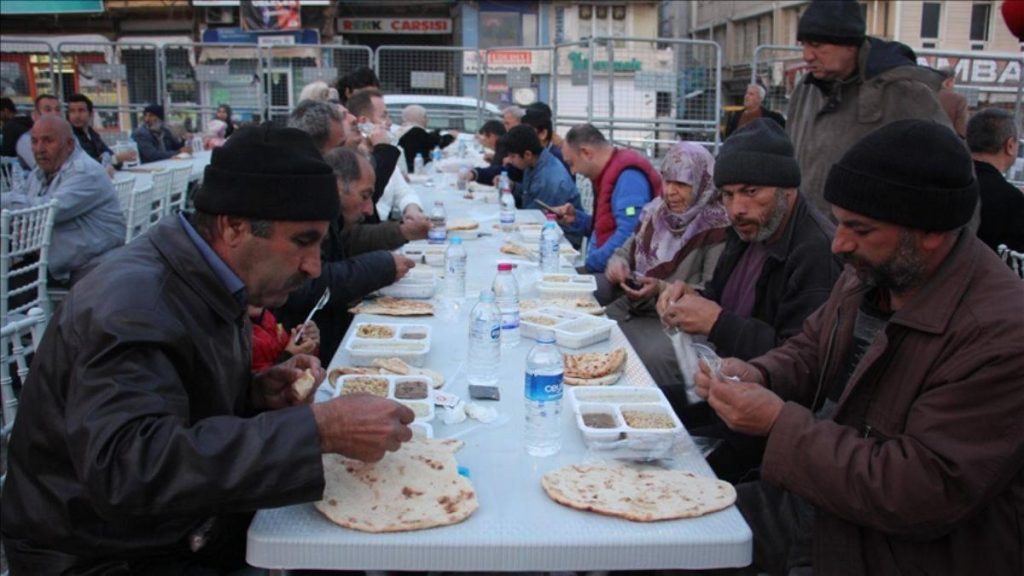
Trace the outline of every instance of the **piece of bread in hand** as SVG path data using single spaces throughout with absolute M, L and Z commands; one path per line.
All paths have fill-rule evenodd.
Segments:
M 291 384 L 292 388 L 300 400 L 305 400 L 315 391 L 316 385 L 316 380 L 310 369 L 306 369 L 302 375 Z

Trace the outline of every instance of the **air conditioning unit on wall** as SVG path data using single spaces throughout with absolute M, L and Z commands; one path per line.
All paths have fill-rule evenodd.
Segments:
M 237 19 L 236 10 L 238 8 L 227 6 L 206 7 L 205 20 L 207 24 L 228 25 L 235 24 Z

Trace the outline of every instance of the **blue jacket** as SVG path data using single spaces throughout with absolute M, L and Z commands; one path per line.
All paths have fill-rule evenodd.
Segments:
M 623 244 L 633 233 L 636 229 L 642 209 L 652 198 L 652 190 L 645 176 L 638 170 L 630 168 L 622 172 L 617 181 L 613 190 L 611 202 L 616 224 L 616 231 L 602 246 L 596 248 L 596 235 L 591 232 L 593 225 L 593 215 L 581 211 L 577 212 L 576 228 L 591 233 L 585 265 L 588 272 L 597 273 L 604 271 L 608 260 L 617 248 Z
M 521 209 L 542 209 L 536 200 L 540 200 L 550 206 L 557 206 L 568 203 L 572 204 L 579 214 L 583 212 L 582 204 L 573 179 L 549 147 L 542 151 L 535 165 L 524 172 L 522 184 Z M 582 234 L 576 227 L 563 227 L 567 240 L 577 247 L 581 244 Z

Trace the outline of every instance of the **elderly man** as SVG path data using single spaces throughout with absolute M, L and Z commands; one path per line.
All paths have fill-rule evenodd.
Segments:
M 593 216 L 585 212 L 579 211 L 570 203 L 555 208 L 556 214 L 565 226 L 573 226 L 580 234 L 591 234 L 585 265 L 587 271 L 593 273 L 603 272 L 609 258 L 634 232 L 643 206 L 662 191 L 662 179 L 647 159 L 632 150 L 613 147 L 595 127 L 589 124 L 582 124 L 571 129 L 566 136 L 562 152 L 572 172 L 584 175 L 591 180 L 595 192 Z
M 358 223 L 372 212 L 367 197 L 371 198 L 375 177 L 373 168 L 366 156 L 347 148 L 336 148 L 324 158 L 333 171 L 342 208 L 340 217 L 332 220 L 321 248 L 322 274 L 319 278 L 307 280 L 299 290 L 295 291 L 284 305 L 273 312 L 286 327 L 300 325 L 327 287 L 332 291 L 329 306 L 313 317 L 321 331 L 320 359 L 326 364 L 330 362 L 352 319 L 348 309 L 367 295 L 402 278 L 416 264 L 408 258 L 379 249 L 386 247 L 388 242 L 396 244 L 396 234 L 391 228 L 381 228 L 382 224 L 364 225 Z
M 324 101 L 307 99 L 299 102 L 290 115 L 287 122 L 288 127 L 299 129 L 308 134 L 323 157 L 330 151 L 344 144 L 348 136 L 345 124 L 345 118 L 338 106 Z
M 502 115 L 503 123 L 507 131 L 520 124 L 522 118 L 525 114 L 525 110 L 517 105 L 512 105 L 502 109 Z
M 98 267 L 72 289 L 44 337 L 23 393 L 10 444 L 10 466 L 3 492 L 3 539 L 12 574 L 218 574 L 244 567 L 245 531 L 255 509 L 318 500 L 324 489 L 323 453 L 337 453 L 365 461 L 376 461 L 408 439 L 414 414 L 399 403 L 369 396 L 349 396 L 313 405 L 291 385 L 308 369 L 319 383 L 325 374 L 316 358 L 302 355 L 254 376 L 250 370 L 250 328 L 245 306 L 279 306 L 303 280 L 320 275 L 320 242 L 339 210 L 335 180 L 305 133 L 267 126 L 239 129 L 213 156 L 195 200 L 196 212 L 189 220 L 182 215 L 162 220 L 153 230 Z
M 747 363 L 727 358 L 721 372 L 740 382 L 697 376 L 697 389 L 732 429 L 767 437 L 760 482 L 740 485 L 738 504 L 754 534 L 754 560 L 759 572 L 782 574 L 804 563 L 820 574 L 951 574 L 1020 575 L 1024 570 L 1024 417 L 1024 314 L 1024 284 L 965 227 L 978 196 L 970 157 L 957 136 L 943 124 L 905 119 L 878 129 L 848 151 L 829 173 L 825 194 L 839 225 L 831 249 L 849 264 L 824 305 L 808 317 L 801 331 L 778 348 Z
M 742 109 L 732 113 L 728 116 L 723 133 L 723 139 L 727 138 L 740 128 L 759 118 L 763 117 L 774 121 L 784 128 L 786 124 L 782 115 L 765 107 L 763 103 L 766 96 L 766 89 L 761 84 L 749 84 L 744 96 Z
M 61 116 L 61 103 L 55 96 L 48 94 L 41 94 L 35 99 L 30 121 L 26 124 L 20 124 L 20 127 L 28 127 L 16 139 L 11 141 L 15 143 L 15 154 L 23 168 L 30 170 L 36 168 L 30 129 L 39 119 L 46 115 Z M 9 139 L 6 132 L 3 136 L 6 143 Z M 12 127 L 19 128 L 19 122 Z
M 804 183 L 801 189 L 814 206 L 827 215 L 831 214 L 823 196 L 825 178 L 831 166 L 856 142 L 873 130 L 895 120 L 907 118 L 933 119 L 948 126 L 949 120 L 939 104 L 937 94 L 943 75 L 931 69 L 918 66 L 912 50 L 903 44 L 865 37 L 865 24 L 858 1 L 815 0 L 808 7 L 798 23 L 797 39 L 801 42 L 808 71 L 792 95 L 787 116 L 787 130 L 794 144 Z
M 1013 166 L 1018 157 L 1019 137 L 1015 120 L 1011 113 L 994 108 L 980 110 L 971 119 L 966 128 L 967 142 L 973 157 L 975 170 L 978 179 L 980 199 L 980 224 L 977 231 L 978 237 L 995 251 L 1002 243 L 1015 251 L 1024 252 L 1024 193 L 1005 179 L 1003 174 Z
M 541 143 L 536 130 L 525 124 L 520 124 L 508 132 L 504 138 L 506 162 L 524 172 L 518 202 L 522 209 L 543 209 L 541 203 L 551 206 L 572 205 L 577 213 L 584 213 L 574 181 L 565 167 L 550 150 Z M 568 241 L 578 247 L 583 239 L 578 229 L 567 227 L 564 232 Z
M 457 135 L 457 131 L 451 131 L 442 135 L 439 130 L 427 131 L 428 122 L 427 111 L 423 106 L 413 104 L 405 107 L 402 112 L 402 123 L 396 135 L 398 146 L 402 149 L 406 164 L 407 172 L 413 172 L 415 157 L 421 155 L 425 163 L 431 162 L 431 153 L 435 147 L 444 148 L 453 142 Z
M 85 266 L 95 258 L 123 244 L 126 233 L 126 225 L 113 184 L 103 168 L 78 147 L 70 125 L 57 115 L 44 115 L 36 122 L 31 131 L 32 148 L 37 166 L 31 173 L 22 189 L 4 195 L 2 202 L 5 207 L 26 207 L 56 200 L 57 204 L 49 254 L 48 273 L 57 284 L 69 285 L 77 281 Z
M 150 104 L 144 108 L 142 125 L 133 132 L 132 136 L 137 144 L 139 151 L 140 161 L 144 163 L 168 159 L 180 153 L 191 153 L 191 148 L 175 137 L 164 124 L 165 114 L 162 106 L 155 104 Z

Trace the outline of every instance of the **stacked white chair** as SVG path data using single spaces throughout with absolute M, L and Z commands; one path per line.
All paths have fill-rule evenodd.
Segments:
M 127 220 L 129 209 L 132 195 L 135 185 L 136 177 L 132 176 L 123 179 L 115 180 L 113 184 L 118 198 L 121 209 Z
M 997 249 L 998 254 L 1020 278 L 1024 279 L 1024 253 L 1011 250 L 1005 245 L 999 245 Z
M 16 157 L 6 157 L 0 157 L 0 193 L 11 191 L 18 186 L 18 175 L 21 170 Z
M 152 178 L 153 197 L 154 201 L 150 213 L 154 223 L 169 213 L 169 205 L 174 176 L 171 170 L 164 169 L 153 173 Z
M 143 233 L 156 222 L 159 217 L 156 212 L 154 206 L 159 204 L 153 184 L 148 184 L 132 191 L 127 204 L 127 211 L 125 216 L 126 226 L 126 244 Z
M 22 209 L 6 209 L 0 212 L 0 242 L 2 249 L 0 256 L 0 317 L 5 324 L 22 316 L 32 307 L 40 307 L 48 320 L 50 313 L 50 305 L 47 292 L 47 267 L 56 207 L 56 200 L 46 204 Z M 11 299 L 16 297 L 25 301 L 10 307 Z
M 171 169 L 172 178 L 170 190 L 168 194 L 168 201 L 166 214 L 175 214 L 186 209 L 188 197 L 188 191 L 192 169 L 191 165 Z
M 0 400 L 2 400 L 2 425 L 0 433 L 4 447 L 4 460 L 0 465 L 4 473 L 0 476 L 0 488 L 6 478 L 7 467 L 6 456 L 7 452 L 6 448 L 17 410 L 18 401 L 14 389 L 15 374 L 23 387 L 29 374 L 30 357 L 35 351 L 46 328 L 47 317 L 42 308 L 36 307 L 28 310 L 27 314 L 19 319 L 5 323 L 0 330 Z

